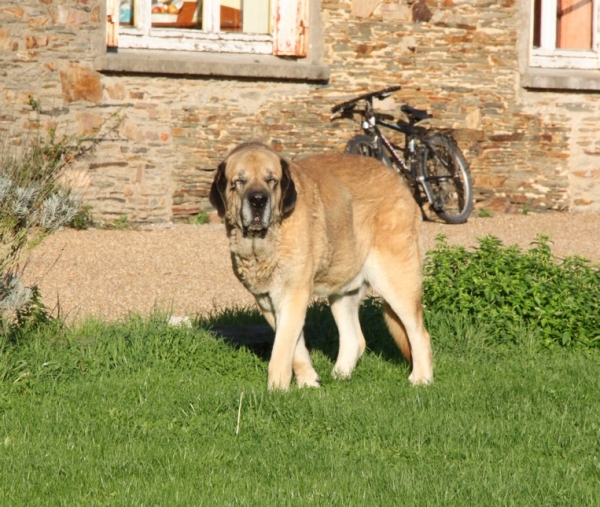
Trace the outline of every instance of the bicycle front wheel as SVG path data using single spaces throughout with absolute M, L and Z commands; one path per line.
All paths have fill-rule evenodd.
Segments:
M 441 219 L 450 224 L 460 224 L 466 222 L 473 209 L 473 189 L 468 165 L 462 153 L 453 138 L 445 134 L 437 133 L 424 138 L 424 142 L 426 147 L 423 162 L 424 182 L 429 188 L 429 193 L 432 197 L 432 209 Z
M 365 135 L 356 135 L 347 142 L 345 150 L 348 153 L 371 157 L 379 160 L 389 167 L 393 167 L 391 161 L 385 153 L 381 142 L 377 137 Z

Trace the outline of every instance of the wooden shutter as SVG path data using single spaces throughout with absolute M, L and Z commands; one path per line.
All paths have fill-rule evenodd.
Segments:
M 287 56 L 306 57 L 307 53 L 308 29 L 308 6 L 309 0 L 273 0 L 273 54 L 279 56 Z
M 107 48 L 118 48 L 119 17 L 119 0 L 107 0 L 107 25 L 106 29 L 107 33 Z

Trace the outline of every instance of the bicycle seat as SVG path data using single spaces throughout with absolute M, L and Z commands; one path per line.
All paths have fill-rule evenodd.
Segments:
M 401 111 L 410 116 L 414 117 L 418 121 L 434 117 L 425 110 L 417 109 L 405 104 L 401 106 Z

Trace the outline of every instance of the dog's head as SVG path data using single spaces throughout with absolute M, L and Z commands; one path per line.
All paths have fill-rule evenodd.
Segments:
M 210 192 L 210 202 L 217 210 L 220 217 L 224 217 L 229 225 L 239 227 L 245 235 L 264 236 L 271 225 L 292 211 L 296 202 L 296 189 L 292 179 L 288 163 L 267 146 L 257 143 L 248 143 L 236 147 L 218 167 Z

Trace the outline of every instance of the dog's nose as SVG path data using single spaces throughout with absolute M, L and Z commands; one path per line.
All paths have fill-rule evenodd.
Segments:
M 262 209 L 266 204 L 268 200 L 268 195 L 262 192 L 255 192 L 249 195 L 248 200 L 251 206 L 256 209 Z

